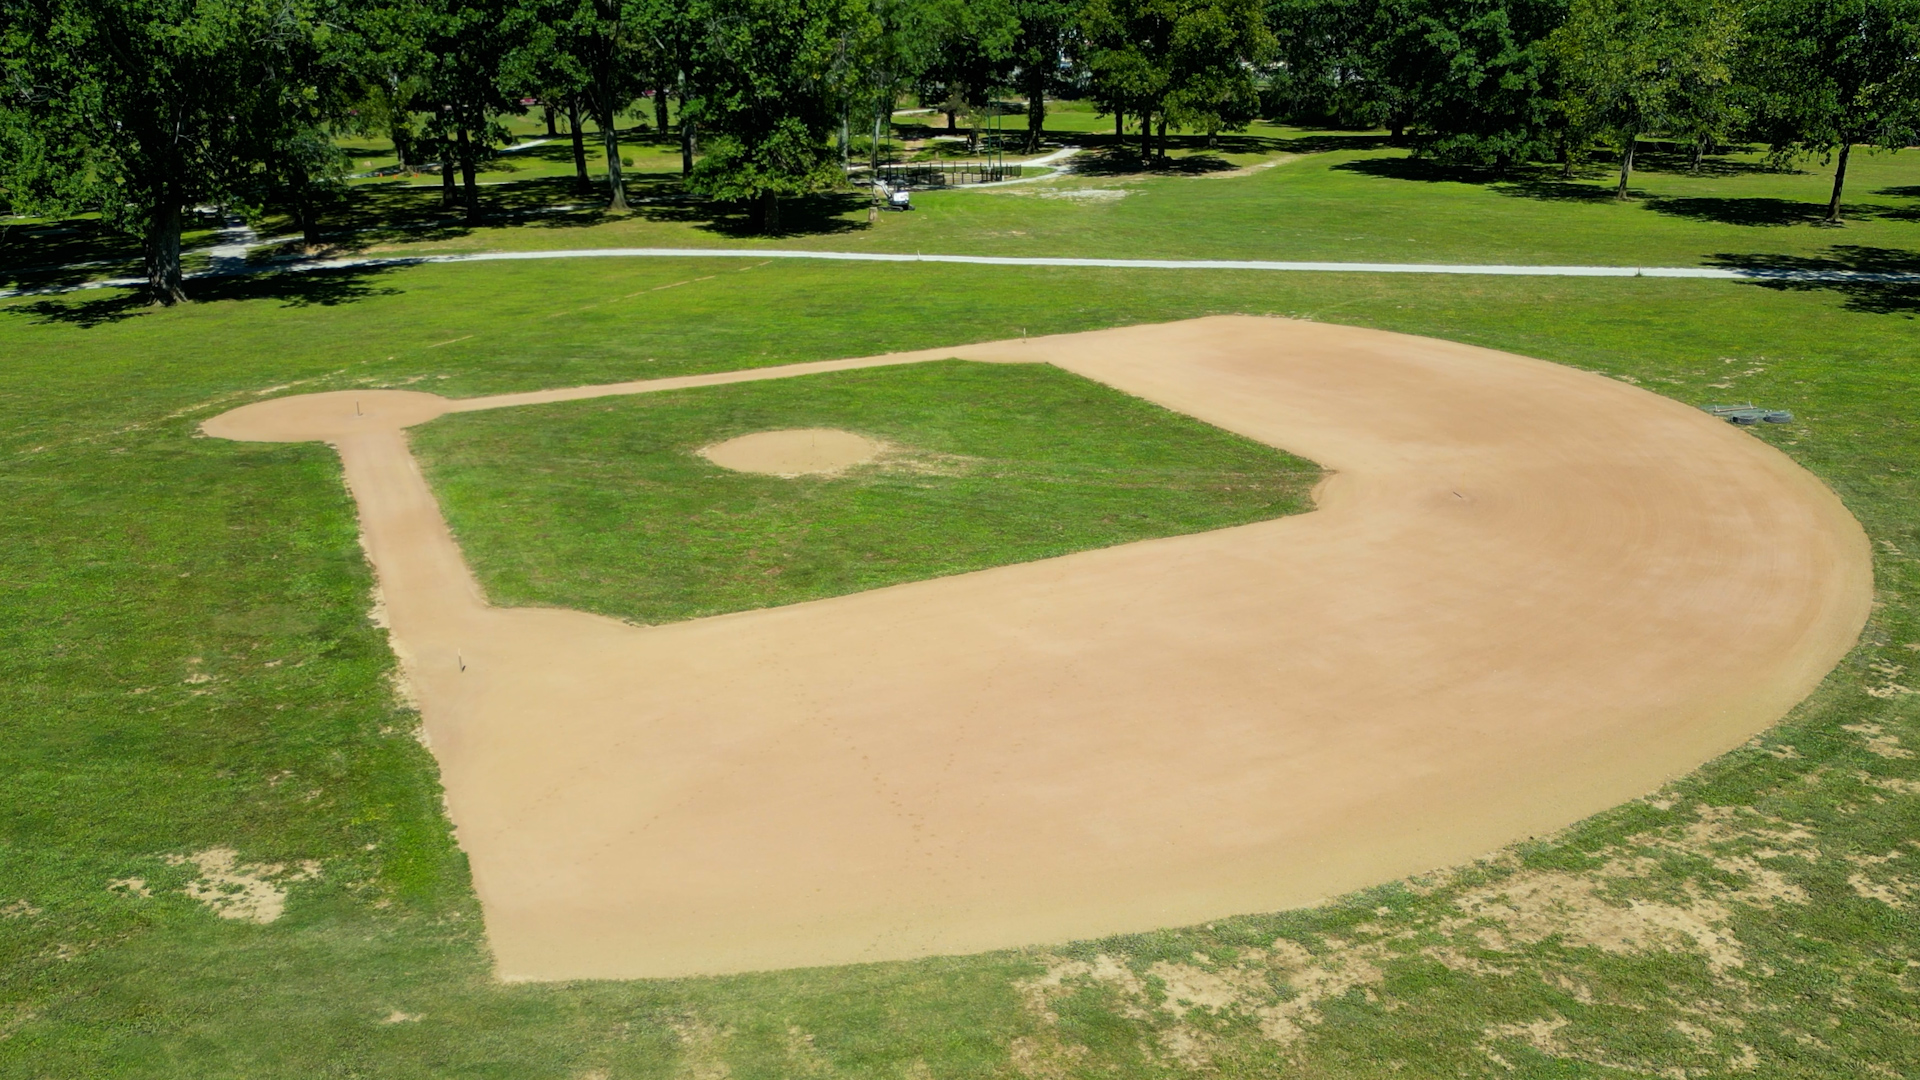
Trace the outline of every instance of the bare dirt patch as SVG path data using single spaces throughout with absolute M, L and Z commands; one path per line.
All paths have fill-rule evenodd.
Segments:
M 272 923 L 283 915 L 287 898 L 285 885 L 316 878 L 320 875 L 320 864 L 307 859 L 290 867 L 285 864 L 249 864 L 239 862 L 237 852 L 232 848 L 214 847 L 189 855 L 170 855 L 164 860 L 171 866 L 193 865 L 199 875 L 182 889 L 188 896 L 201 902 L 222 918 L 264 924 Z
M 697 453 L 715 464 L 736 471 L 759 473 L 789 478 L 805 475 L 835 475 L 853 466 L 873 461 L 885 448 L 881 442 L 849 432 L 835 429 L 787 429 L 744 435 L 702 448 Z

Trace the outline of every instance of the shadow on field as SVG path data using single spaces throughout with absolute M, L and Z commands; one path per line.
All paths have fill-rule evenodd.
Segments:
M 1709 261 L 1713 266 L 1764 273 L 1849 272 L 1864 274 L 1899 274 L 1920 276 L 1920 252 L 1851 245 L 1831 246 L 1825 256 L 1753 255 L 1719 254 Z M 1877 314 L 1904 314 L 1911 318 L 1920 308 L 1920 280 L 1906 281 L 1844 280 L 1810 281 L 1786 277 L 1776 280 L 1762 280 L 1750 282 L 1759 287 L 1782 291 L 1831 291 L 1844 297 L 1847 310 Z
M 1616 165 L 1590 163 L 1576 167 L 1570 179 L 1559 165 L 1517 165 L 1502 172 L 1487 168 L 1450 165 L 1412 156 L 1355 160 L 1335 165 L 1334 169 L 1385 179 L 1430 183 L 1454 183 L 1478 186 L 1503 195 L 1537 200 L 1602 204 L 1615 202 Z M 1754 228 L 1822 224 L 1827 210 L 1824 203 L 1765 197 L 1657 196 L 1629 187 L 1629 202 L 1648 211 L 1692 220 Z M 1894 207 L 1878 204 L 1847 204 L 1843 214 L 1852 219 L 1920 220 L 1920 207 Z M 1762 164 L 1734 163 L 1724 170 L 1726 174 L 1779 172 Z M 1636 168 L 1636 172 L 1686 173 L 1686 156 L 1674 154 L 1674 169 Z M 1920 194 L 1920 188 L 1883 190 L 1875 194 Z M 1715 171 L 1702 165 L 1701 176 Z
M 597 226 L 619 218 L 607 209 L 608 192 L 602 176 L 582 192 L 573 177 L 543 177 L 480 188 L 481 214 L 470 219 L 462 205 L 444 206 L 440 187 L 397 183 L 360 186 L 326 214 L 322 235 L 333 254 L 378 253 L 383 246 L 442 242 L 467 237 L 478 229 L 565 229 Z M 632 172 L 624 176 L 631 217 L 649 221 L 685 223 L 731 238 L 833 234 L 863 229 L 866 223 L 843 217 L 866 207 L 867 196 L 841 192 L 781 201 L 779 230 L 772 234 L 756 231 L 744 206 L 708 202 L 685 193 L 678 172 Z M 261 249 L 255 257 L 294 254 L 294 243 L 278 249 Z
M 1612 198 L 1612 189 L 1596 186 L 1593 181 L 1604 175 L 1599 169 L 1580 169 L 1572 179 L 1563 176 L 1560 166 L 1518 165 L 1500 169 L 1443 163 L 1428 158 L 1409 156 L 1368 158 L 1336 164 L 1332 169 L 1383 179 L 1424 183 L 1453 183 L 1485 187 L 1498 193 L 1521 197 L 1554 201 L 1598 201 Z
M 1652 197 L 1644 201 L 1648 209 L 1661 213 L 1695 220 L 1749 227 L 1771 227 L 1818 224 L 1825 219 L 1826 206 L 1822 204 L 1766 197 L 1723 198 L 1717 197 Z M 1871 207 L 1847 208 L 1854 216 L 1865 216 Z
M 852 217 L 870 204 L 870 197 L 864 193 L 830 192 L 811 196 L 780 200 L 778 228 L 770 231 L 757 228 L 746 204 L 712 203 L 689 199 L 634 207 L 636 215 L 650 221 L 688 223 L 700 230 L 734 239 L 770 239 L 784 237 L 832 235 L 863 231 L 868 227 L 864 217 Z
M 62 221 L 0 224 L 0 287 L 26 289 L 57 288 L 79 284 L 96 278 L 139 271 L 142 255 L 141 241 L 94 220 L 81 218 Z M 203 223 L 190 219 L 182 245 L 189 248 L 211 241 L 211 234 Z
M 1231 170 L 1235 167 L 1223 158 L 1207 153 L 1152 160 L 1143 164 L 1135 148 L 1116 146 L 1109 141 L 1108 145 L 1087 149 L 1073 160 L 1073 174 L 1091 177 L 1106 177 L 1126 175 L 1145 175 L 1190 176 Z
M 399 292 L 394 287 L 374 287 L 372 280 L 394 268 L 390 265 L 321 271 L 267 273 L 191 279 L 184 284 L 190 302 L 277 300 L 284 307 L 333 306 Z M 143 289 L 127 289 L 105 294 L 78 294 L 1 307 L 0 312 L 39 323 L 63 323 L 87 328 L 137 317 L 156 310 Z
M 1244 155 L 1286 153 L 1303 155 L 1341 151 L 1367 151 L 1390 147 L 1389 136 L 1371 133 L 1318 133 L 1296 137 L 1273 137 L 1226 133 L 1216 134 L 1210 142 L 1205 135 L 1170 134 L 1165 141 L 1168 150 L 1183 155 L 1142 163 L 1139 153 L 1139 137 L 1136 132 L 1119 139 L 1109 133 L 1075 133 L 1068 140 L 1086 148 L 1074 161 L 1075 173 L 1098 176 L 1151 173 L 1163 175 L 1199 175 L 1232 170 L 1238 166 L 1218 155 Z
M 1727 177 L 1798 172 L 1790 168 L 1782 168 L 1766 161 L 1743 161 L 1727 155 L 1751 155 L 1761 148 L 1749 145 L 1717 146 L 1712 154 L 1703 155 L 1696 168 L 1690 146 L 1668 142 L 1642 140 L 1637 145 L 1635 155 L 1635 171 L 1641 170 L 1708 177 Z M 1617 171 L 1619 160 L 1616 152 L 1597 152 L 1589 155 L 1588 161 L 1606 164 L 1609 169 Z

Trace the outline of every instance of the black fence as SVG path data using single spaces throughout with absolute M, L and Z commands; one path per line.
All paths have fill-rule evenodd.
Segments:
M 921 162 L 880 165 L 874 178 L 895 188 L 923 188 L 964 184 L 988 183 L 1021 178 L 1023 173 L 1022 165 L 973 162 Z M 855 182 L 861 182 L 862 176 L 855 175 Z

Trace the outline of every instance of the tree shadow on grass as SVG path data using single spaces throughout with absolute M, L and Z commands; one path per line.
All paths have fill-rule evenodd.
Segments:
M 1577 168 L 1575 177 L 1567 178 L 1560 166 L 1532 165 L 1512 167 L 1502 172 L 1468 166 L 1450 165 L 1412 157 L 1396 158 L 1371 158 L 1341 163 L 1333 168 L 1379 178 L 1428 183 L 1454 183 L 1478 186 L 1503 195 L 1537 200 L 1600 204 L 1616 201 L 1612 169 L 1588 165 Z M 1630 186 L 1630 202 L 1649 211 L 1688 219 L 1747 227 L 1772 227 L 1821 224 L 1825 219 L 1826 204 L 1767 197 L 1692 197 L 1633 194 Z M 1920 210 L 1868 204 L 1845 206 L 1845 215 L 1854 218 L 1920 219 Z
M 1760 148 L 1748 145 L 1718 147 L 1713 154 L 1703 156 L 1696 168 L 1692 159 L 1692 147 L 1683 144 L 1660 141 L 1642 140 L 1635 147 L 1635 170 L 1709 177 L 1723 177 L 1777 174 L 1796 171 L 1779 167 L 1766 161 L 1745 161 L 1729 155 L 1752 155 Z M 1618 170 L 1618 153 L 1590 154 L 1589 160 L 1604 163 L 1612 170 Z
M 828 192 L 810 196 L 781 199 L 777 229 L 769 231 L 758 228 L 747 204 L 705 202 L 689 198 L 646 203 L 635 206 L 634 213 L 648 221 L 690 224 L 701 231 L 736 239 L 764 239 L 845 234 L 864 230 L 868 227 L 864 219 L 852 216 L 870 206 L 870 195 L 852 192 Z
M 615 218 L 607 207 L 608 193 L 602 178 L 582 192 L 573 177 L 547 177 L 483 187 L 481 215 L 470 219 L 462 206 L 445 207 L 438 187 L 397 184 L 357 188 L 350 204 L 331 216 L 324 234 L 341 255 L 381 246 L 441 242 L 467 237 L 478 229 L 527 228 L 554 230 L 597 226 Z M 776 235 L 755 231 L 745 206 L 710 202 L 687 194 L 677 173 L 627 173 L 625 187 L 632 215 L 648 221 L 684 223 L 727 237 L 829 235 L 864 229 L 864 221 L 849 220 L 844 216 L 865 207 L 868 196 L 841 191 L 782 201 L 780 227 Z
M 1723 198 L 1719 197 L 1651 197 L 1644 200 L 1645 207 L 1659 213 L 1696 220 L 1747 227 L 1775 227 L 1821 223 L 1825 218 L 1826 206 L 1822 204 L 1766 197 Z
M 1428 158 L 1406 156 L 1369 158 L 1339 163 L 1333 169 L 1377 178 L 1420 183 L 1451 183 L 1482 187 L 1500 194 L 1539 200 L 1577 202 L 1603 202 L 1614 198 L 1613 190 L 1590 182 L 1601 174 L 1596 171 L 1578 171 L 1573 179 L 1565 176 L 1560 166 L 1518 165 L 1499 170 L 1493 168 L 1438 162 Z
M 1391 146 L 1388 136 L 1370 133 L 1319 133 L 1294 137 L 1276 137 L 1229 133 L 1216 134 L 1211 140 L 1199 134 L 1175 134 L 1167 136 L 1166 147 L 1179 155 L 1143 163 L 1138 153 L 1139 137 L 1136 133 L 1119 139 L 1110 133 L 1094 134 L 1074 133 L 1072 140 L 1085 148 L 1073 161 L 1073 171 L 1083 175 L 1104 176 L 1127 175 L 1201 175 L 1232 170 L 1238 166 L 1220 156 L 1286 153 L 1303 155 L 1344 151 L 1369 151 Z
M 184 284 L 191 303 L 262 300 L 277 301 L 284 307 L 335 306 L 378 296 L 398 294 L 397 288 L 374 286 L 373 279 L 395 268 L 395 264 L 298 272 L 290 271 L 193 278 Z M 141 316 L 156 310 L 143 287 L 96 293 L 81 293 L 30 302 L 0 306 L 0 313 L 42 324 L 65 324 L 89 328 Z
M 141 245 L 137 239 L 89 219 L 73 219 L 53 222 L 7 223 L 0 226 L 0 284 L 35 287 L 24 279 L 35 275 L 55 272 L 77 263 L 90 262 L 117 264 L 141 258 Z
M 1085 150 L 1073 159 L 1073 174 L 1092 177 L 1133 176 L 1191 176 L 1232 170 L 1234 165 L 1210 152 L 1151 160 L 1143 164 L 1135 149 L 1111 145 Z
M 1876 314 L 1903 314 L 1911 318 L 1920 308 L 1920 252 L 1852 245 L 1828 247 L 1826 255 L 1812 256 L 1717 254 L 1710 261 L 1713 266 L 1775 277 L 1751 281 L 1755 286 L 1781 291 L 1829 291 L 1843 296 L 1847 310 Z M 1804 275 L 1842 273 L 1862 275 L 1856 278 L 1816 279 Z M 1910 280 L 1877 278 L 1873 275 L 1906 275 Z

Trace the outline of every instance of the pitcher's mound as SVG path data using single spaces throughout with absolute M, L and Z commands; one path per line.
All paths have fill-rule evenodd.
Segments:
M 882 448 L 878 442 L 843 430 L 833 429 L 786 429 L 741 436 L 700 449 L 699 453 L 713 463 L 732 470 L 790 477 L 812 474 L 833 474 L 852 466 L 873 460 Z

